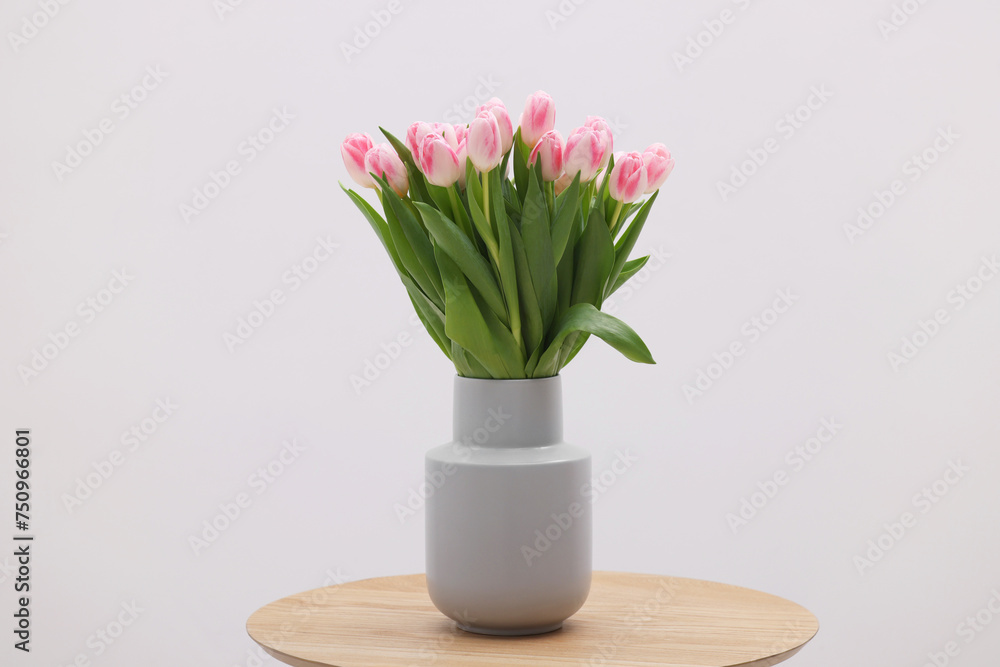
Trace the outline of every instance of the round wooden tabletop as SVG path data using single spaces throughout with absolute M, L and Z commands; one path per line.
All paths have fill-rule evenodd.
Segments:
M 557 631 L 529 637 L 499 637 L 465 633 L 435 608 L 428 597 L 424 574 L 369 579 L 305 592 L 273 602 L 254 613 L 247 622 L 248 634 L 276 659 L 293 666 L 374 667 L 449 667 L 488 666 L 577 667 L 595 665 L 641 667 L 768 667 L 790 658 L 819 631 L 817 619 L 803 607 L 773 595 L 719 583 L 646 574 L 594 572 L 591 592 L 586 604 Z

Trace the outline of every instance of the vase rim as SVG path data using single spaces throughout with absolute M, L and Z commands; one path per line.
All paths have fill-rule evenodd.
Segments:
M 538 378 L 479 378 L 463 376 L 456 374 L 455 378 L 464 381 L 500 382 L 510 382 L 514 383 L 521 382 L 525 383 L 552 380 L 561 378 L 560 374 Z

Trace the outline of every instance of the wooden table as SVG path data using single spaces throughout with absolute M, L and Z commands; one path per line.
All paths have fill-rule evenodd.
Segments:
M 247 622 L 248 634 L 275 659 L 294 666 L 373 667 L 467 667 L 471 665 L 493 667 L 578 667 L 621 665 L 631 667 L 764 667 L 780 663 L 797 653 L 819 630 L 816 617 L 799 605 L 765 593 L 719 583 L 646 574 L 595 572 L 590 596 L 582 609 L 554 633 L 525 637 L 498 637 L 466 633 L 434 608 L 427 594 L 424 574 L 369 579 L 305 592 L 273 602 L 254 613 Z

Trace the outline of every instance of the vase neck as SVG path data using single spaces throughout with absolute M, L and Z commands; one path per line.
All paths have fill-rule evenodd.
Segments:
M 521 380 L 502 380 L 456 377 L 454 387 L 454 440 L 473 446 L 497 448 L 543 446 L 562 442 L 562 409 L 561 376 Z

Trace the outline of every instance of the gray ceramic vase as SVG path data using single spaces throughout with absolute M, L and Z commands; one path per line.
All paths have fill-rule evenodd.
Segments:
M 591 476 L 591 456 L 585 448 L 563 442 L 561 378 L 557 377 L 523 380 L 497 380 L 456 377 L 454 388 L 454 441 L 426 452 L 426 480 L 433 491 L 426 503 L 426 561 L 428 592 L 436 607 L 466 631 L 495 635 L 530 635 L 556 630 L 584 604 L 590 589 L 592 565 L 592 505 L 585 491 Z

